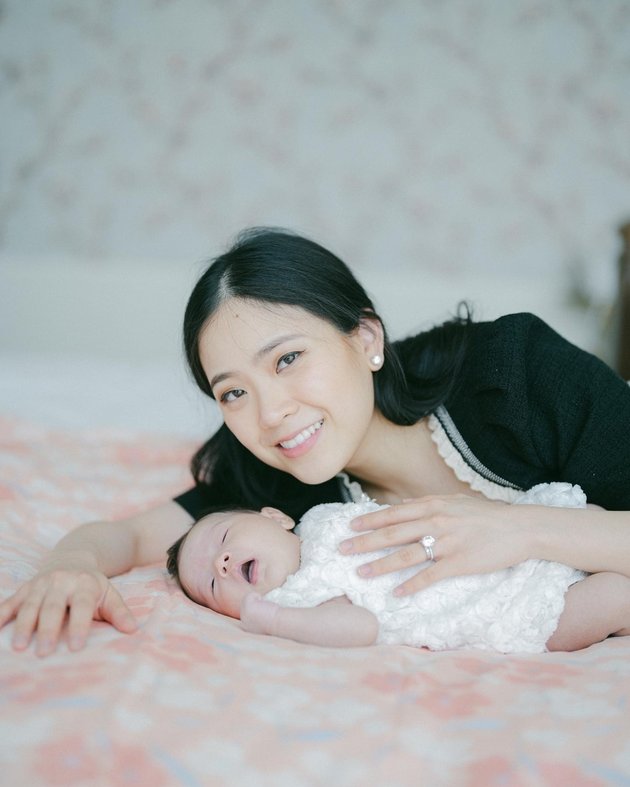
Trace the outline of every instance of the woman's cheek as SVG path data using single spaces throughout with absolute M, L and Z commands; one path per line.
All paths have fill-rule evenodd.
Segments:
M 223 410 L 223 417 L 225 425 L 240 442 L 247 447 L 257 435 L 250 415 L 245 407 L 239 406 L 235 408 L 229 407 Z

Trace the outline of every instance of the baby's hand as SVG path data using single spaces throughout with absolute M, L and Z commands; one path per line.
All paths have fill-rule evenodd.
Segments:
M 266 600 L 258 593 L 252 592 L 244 597 L 241 603 L 240 616 L 242 628 L 246 631 L 253 633 L 260 634 L 273 635 L 275 621 L 281 607 L 273 602 Z

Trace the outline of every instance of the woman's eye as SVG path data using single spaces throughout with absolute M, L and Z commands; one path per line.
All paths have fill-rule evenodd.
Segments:
M 282 356 L 279 360 L 277 364 L 277 369 L 278 371 L 292 364 L 302 353 L 298 351 L 294 351 L 286 354 Z
M 220 401 L 223 403 L 228 403 L 234 401 L 244 395 L 245 391 L 242 389 L 234 389 L 227 391 L 220 396 Z

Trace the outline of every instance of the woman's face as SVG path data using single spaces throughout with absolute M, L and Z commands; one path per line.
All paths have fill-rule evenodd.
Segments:
M 224 303 L 202 331 L 199 346 L 201 362 L 228 428 L 247 449 L 266 464 L 289 473 L 305 483 L 314 484 L 326 481 L 351 464 L 366 437 L 374 415 L 374 393 L 370 357 L 383 351 L 380 324 L 376 321 L 367 321 L 348 337 L 333 326 L 298 307 L 232 299 Z

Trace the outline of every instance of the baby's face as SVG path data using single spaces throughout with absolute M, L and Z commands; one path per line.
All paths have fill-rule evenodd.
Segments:
M 213 610 L 239 619 L 241 601 L 247 593 L 254 591 L 264 594 L 282 585 L 288 576 L 298 570 L 300 559 L 300 545 L 298 536 L 291 532 L 293 520 L 276 509 L 265 508 L 259 513 L 241 511 L 213 513 L 198 522 L 185 540 L 179 556 L 179 574 L 182 585 L 195 601 Z

